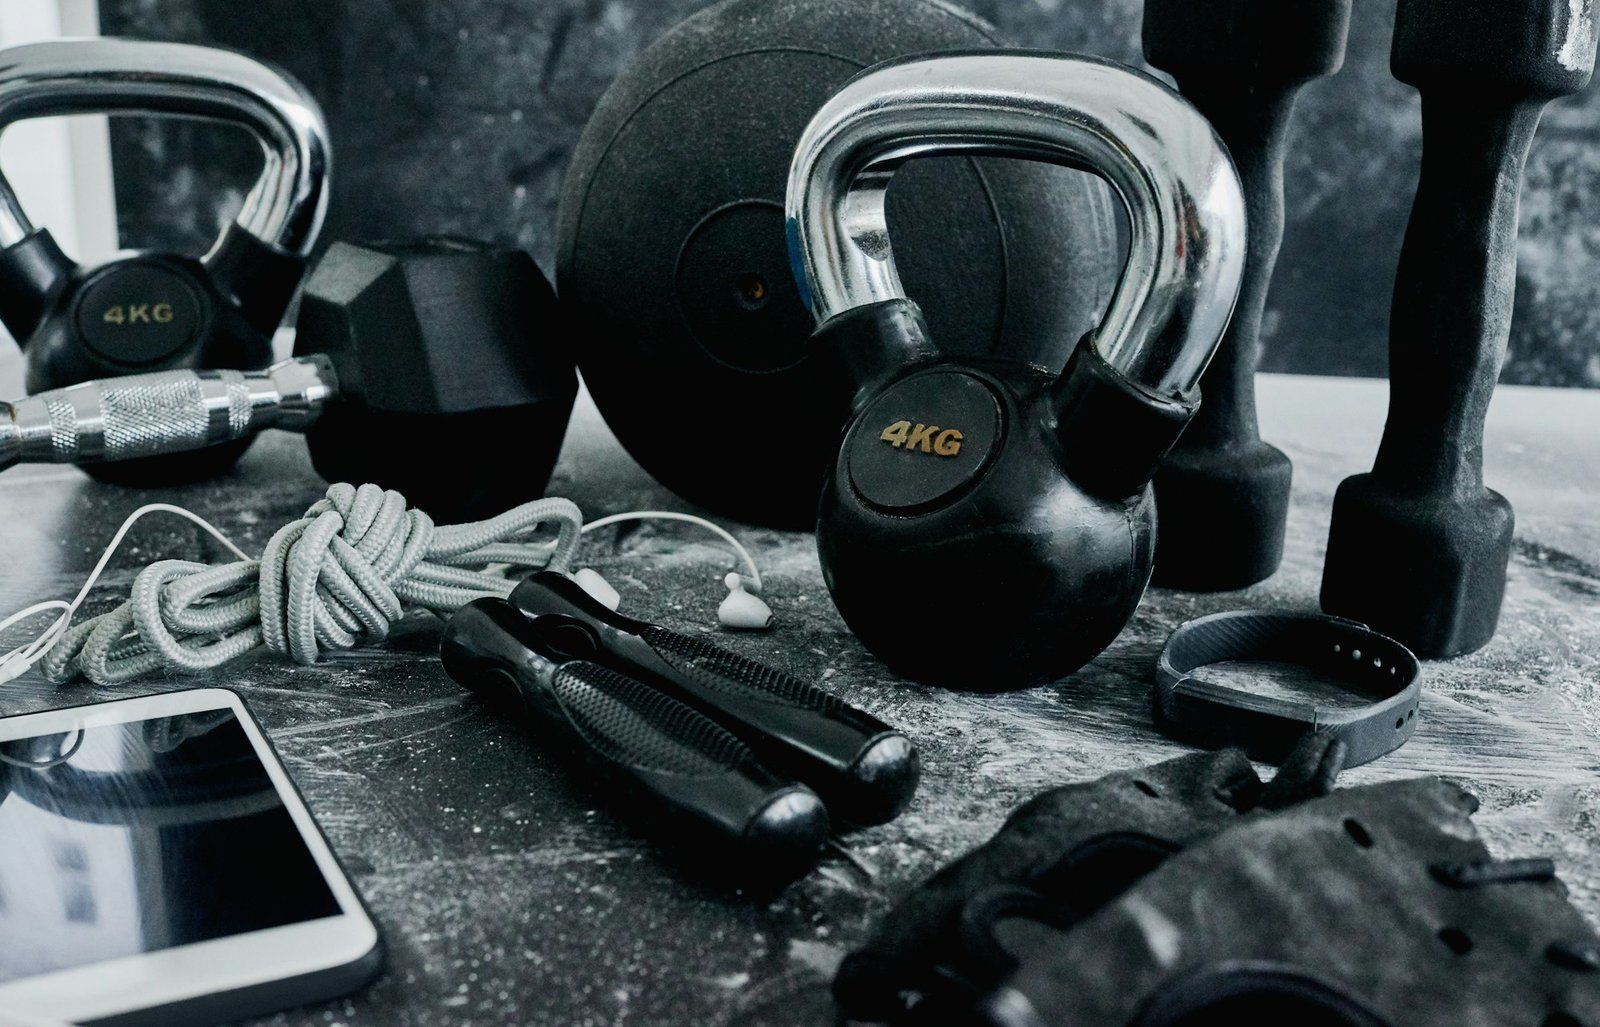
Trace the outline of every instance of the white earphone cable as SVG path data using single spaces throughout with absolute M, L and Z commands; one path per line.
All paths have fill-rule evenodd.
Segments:
M 717 535 L 732 548 L 749 571 L 751 590 L 759 592 L 762 586 L 759 570 L 750 552 L 730 533 L 715 523 L 693 515 L 668 511 L 636 511 L 607 516 L 585 524 L 581 530 L 582 535 L 614 524 L 637 521 L 663 520 L 687 523 L 701 527 Z
M 157 512 L 175 514 L 197 524 L 242 561 L 251 559 L 216 527 L 198 515 L 186 509 L 165 503 L 153 503 L 138 508 L 125 519 L 100 557 L 81 589 L 72 601 L 48 600 L 35 604 L 0 621 L 0 633 L 26 619 L 55 610 L 61 611 L 59 616 L 34 639 L 7 652 L 0 660 L 0 684 L 22 675 L 46 655 L 65 635 L 74 615 L 104 572 L 111 558 L 135 523 L 148 514 Z

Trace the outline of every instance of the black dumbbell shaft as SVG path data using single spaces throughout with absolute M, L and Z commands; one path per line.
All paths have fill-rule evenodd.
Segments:
M 1510 333 L 1516 270 L 1515 242 L 1523 171 L 1542 105 L 1485 105 L 1482 98 L 1441 91 L 1423 97 L 1425 157 L 1395 283 L 1389 362 L 1391 397 L 1389 417 L 1372 472 L 1375 479 L 1396 493 L 1444 497 L 1481 495 L 1484 424 Z
M 1345 480 L 1336 495 L 1322 590 L 1322 605 L 1329 612 L 1363 621 L 1427 657 L 1458 655 L 1485 646 L 1496 630 L 1515 522 L 1509 502 L 1482 484 L 1483 425 L 1509 339 L 1515 283 L 1519 197 L 1524 167 L 1542 110 L 1551 99 L 1581 90 L 1593 72 L 1597 10 L 1590 4 L 1575 18 L 1567 5 L 1533 0 L 1400 0 L 1392 60 L 1395 76 L 1422 92 L 1424 154 L 1421 176 L 1397 274 L 1390 329 L 1390 408 L 1374 471 Z
M 1284 4 L 1264 4 L 1254 0 L 1146 0 L 1143 41 L 1149 62 L 1175 76 L 1183 94 L 1210 120 L 1231 151 L 1245 188 L 1249 221 L 1249 260 L 1233 320 L 1201 384 L 1202 401 L 1199 412 L 1163 465 L 1155 484 L 1161 523 L 1154 578 L 1157 585 L 1207 591 L 1241 588 L 1270 576 L 1281 562 L 1292 468 L 1285 454 L 1260 439 L 1255 391 L 1263 313 L 1284 230 L 1284 165 L 1287 131 L 1297 93 L 1309 80 L 1335 72 L 1342 65 L 1352 0 L 1300 0 Z
M 835 815 L 858 825 L 888 822 L 907 806 L 917 786 L 920 768 L 917 753 L 905 736 L 868 714 L 800 680 L 701 640 L 617 614 L 601 605 L 570 578 L 547 571 L 530 577 L 515 589 L 509 601 L 530 618 L 559 615 L 583 622 L 598 650 L 592 659 L 634 675 L 704 712 L 736 734 L 765 761 L 817 789 Z

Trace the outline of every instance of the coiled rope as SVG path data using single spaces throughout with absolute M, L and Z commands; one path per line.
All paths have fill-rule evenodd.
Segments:
M 408 509 L 403 495 L 372 485 L 336 484 L 300 518 L 275 532 L 259 558 L 215 566 L 176 559 L 154 563 L 136 576 L 129 600 L 109 612 L 68 628 L 32 653 L 49 679 L 60 682 L 82 675 L 101 685 L 119 684 L 161 668 L 205 671 L 262 646 L 305 665 L 316 661 L 320 653 L 374 643 L 386 637 L 394 623 L 415 609 L 447 614 L 478 598 L 506 596 L 529 569 L 568 571 L 578 544 L 583 515 L 571 500 L 552 498 L 531 502 L 484 521 L 440 528 L 421 510 Z M 532 540 L 533 533 L 548 524 L 557 527 L 556 540 Z

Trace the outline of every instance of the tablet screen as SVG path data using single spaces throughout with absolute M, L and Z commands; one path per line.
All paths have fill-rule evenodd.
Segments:
M 0 982 L 259 930 L 340 915 L 341 909 L 235 713 L 218 709 L 0 742 Z

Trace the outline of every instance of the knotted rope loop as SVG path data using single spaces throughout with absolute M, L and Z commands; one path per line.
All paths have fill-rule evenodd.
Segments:
M 530 502 L 486 521 L 439 528 L 424 512 L 408 508 L 402 495 L 371 485 L 336 484 L 300 518 L 275 532 L 258 560 L 211 566 L 185 561 L 161 561 L 137 575 L 128 602 L 107 613 L 71 627 L 40 664 L 48 677 L 61 682 L 81 673 L 101 685 L 120 683 L 164 667 L 195 671 L 213 668 L 262 645 L 303 664 L 314 663 L 323 652 L 380 641 L 404 615 L 418 608 L 445 615 L 480 597 L 505 597 L 528 570 L 543 568 L 566 572 L 575 552 L 583 519 L 576 505 L 562 498 Z M 557 526 L 557 539 L 534 541 L 533 534 L 548 523 Z

